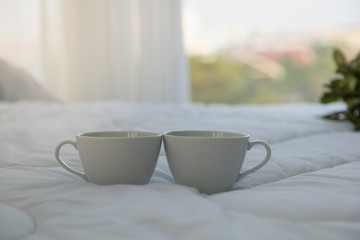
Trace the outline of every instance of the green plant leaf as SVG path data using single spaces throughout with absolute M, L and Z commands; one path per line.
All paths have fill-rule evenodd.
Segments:
M 344 55 L 340 50 L 336 49 L 335 49 L 333 53 L 333 57 L 337 66 L 339 67 L 341 65 L 346 64 L 346 59 Z
M 338 89 L 338 88 L 342 88 L 344 85 L 344 84 L 343 80 L 339 79 L 333 79 L 330 84 L 331 88 Z
M 352 74 L 352 70 L 350 69 L 348 65 L 344 64 L 338 64 L 337 66 L 336 73 L 338 73 L 344 76 L 346 76 L 350 74 Z
M 325 92 L 321 98 L 321 103 L 325 103 L 324 104 L 336 101 L 340 100 L 339 99 L 339 95 L 333 92 L 327 92 L 326 94 Z
M 349 66 L 351 67 L 353 71 L 358 72 L 356 71 L 360 71 L 360 57 L 357 57 L 357 58 L 349 62 Z
M 360 130 L 360 53 L 354 59 L 349 62 L 346 61 L 345 57 L 341 51 L 335 48 L 333 55 L 333 57 L 337 67 L 335 72 L 343 75 L 336 79 L 332 79 L 329 84 L 325 85 L 327 91 L 322 95 L 321 100 L 320 98 L 321 103 L 328 103 L 341 100 L 347 105 L 347 110 L 342 112 L 338 112 L 324 116 L 324 118 L 334 120 L 346 120 L 352 122 L 355 130 Z

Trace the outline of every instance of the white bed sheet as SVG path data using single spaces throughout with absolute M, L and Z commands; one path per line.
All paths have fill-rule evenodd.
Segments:
M 141 103 L 103 102 L 67 104 L 65 103 L 25 102 L 0 103 L 0 202 L 24 212 L 33 220 L 33 225 L 18 225 L 18 237 L 24 239 L 360 239 L 360 133 L 352 131 L 352 126 L 346 122 L 324 121 L 320 116 L 344 108 L 341 104 L 322 105 L 312 103 L 261 105 L 214 105 L 188 104 L 182 105 Z M 204 129 L 237 131 L 250 134 L 250 140 L 261 139 L 269 143 L 273 151 L 271 161 L 260 170 L 245 177 L 235 184 L 233 191 L 207 196 L 192 188 L 174 184 L 162 149 L 156 170 L 149 184 L 141 186 L 125 185 L 100 186 L 88 183 L 60 167 L 54 157 L 54 147 L 62 140 L 75 138 L 78 133 L 97 130 L 143 130 L 161 132 L 180 129 Z M 263 148 L 256 148 L 247 153 L 244 170 L 248 169 L 263 158 Z M 75 149 L 63 147 L 62 155 L 70 165 L 82 171 Z M 0 212 L 0 220 L 5 222 L 4 215 Z M 7 235 L 0 233 L 0 239 Z

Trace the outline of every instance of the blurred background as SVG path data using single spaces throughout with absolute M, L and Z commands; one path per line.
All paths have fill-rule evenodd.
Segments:
M 274 0 L 270 1 L 262 0 L 243 1 L 239 0 L 172 0 L 0 0 L 0 58 L 20 68 L 24 69 L 53 94 L 65 101 L 79 101 L 110 99 L 117 99 L 129 101 L 226 103 L 230 104 L 245 103 L 272 103 L 310 101 L 318 101 L 324 85 L 334 74 L 334 65 L 331 54 L 335 47 L 343 50 L 349 59 L 360 53 L 360 0 L 304 0 L 298 1 Z
M 230 0 L 217 1 L 195 0 L 184 0 L 183 8 L 185 45 L 190 64 L 192 97 L 193 101 L 210 102 L 241 103 L 291 102 L 298 101 L 318 101 L 324 84 L 334 75 L 334 64 L 332 60 L 332 51 L 335 46 L 342 49 L 350 59 L 360 51 L 360 1 L 342 0 L 303 0 L 299 1 L 273 0 L 269 1 L 263 0 L 242 1 Z

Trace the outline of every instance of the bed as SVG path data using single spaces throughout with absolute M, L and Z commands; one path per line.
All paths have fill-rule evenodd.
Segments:
M 353 127 L 348 122 L 337 122 L 321 119 L 322 115 L 345 108 L 342 104 L 323 105 L 315 103 L 301 103 L 254 105 L 234 105 L 189 103 L 185 104 L 163 104 L 108 101 L 64 103 L 58 101 L 21 100 L 13 102 L 0 101 L 0 239 L 159 239 L 360 239 L 360 133 L 353 131 Z M 161 150 L 156 169 L 149 183 L 145 185 L 108 185 L 104 186 L 88 183 L 81 178 L 66 171 L 55 161 L 54 150 L 57 144 L 66 139 L 75 140 L 75 135 L 82 132 L 101 130 L 138 130 L 162 133 L 167 131 L 185 129 L 237 131 L 250 134 L 250 140 L 260 139 L 266 141 L 272 149 L 272 159 L 261 169 L 235 183 L 231 191 L 210 195 L 200 193 L 197 189 L 176 184 L 170 174 L 163 147 Z M 243 169 L 247 170 L 262 160 L 264 153 L 261 147 L 248 151 Z M 83 171 L 76 149 L 63 147 L 62 155 L 73 168 Z

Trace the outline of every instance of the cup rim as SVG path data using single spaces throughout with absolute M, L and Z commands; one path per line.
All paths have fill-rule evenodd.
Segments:
M 101 139 L 136 139 L 143 138 L 160 137 L 163 135 L 159 133 L 145 131 L 121 130 L 117 130 L 111 131 L 113 130 L 109 130 L 107 131 L 93 131 L 80 133 L 76 135 L 76 137 L 87 138 L 96 139 L 94 138 Z M 134 133 L 138 134 L 142 134 L 135 137 L 124 136 L 116 135 L 119 134 L 128 134 Z M 115 135 L 110 135 L 113 134 Z
M 203 139 L 225 139 L 244 138 L 248 138 L 249 134 L 231 131 L 211 130 L 177 130 L 175 131 L 169 131 L 164 133 L 163 136 L 182 138 L 187 138 L 196 139 L 194 138 Z M 198 134 L 211 133 L 215 136 L 212 137 L 210 136 L 192 135 L 184 135 L 187 134 L 192 134 L 190 133 Z M 224 134 L 220 137 L 221 136 L 216 136 L 216 134 Z

